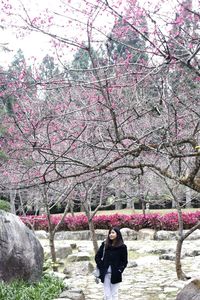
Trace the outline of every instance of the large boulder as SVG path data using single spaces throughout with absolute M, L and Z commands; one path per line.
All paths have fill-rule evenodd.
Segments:
M 178 294 L 176 298 L 176 300 L 200 300 L 200 279 L 194 279 L 181 290 Z
M 39 241 L 28 227 L 26 227 L 20 219 L 16 216 L 10 213 L 5 212 L 0 209 L 0 280 L 7 282 L 11 281 L 15 279 L 22 279 L 26 281 L 32 282 L 36 282 L 41 278 L 43 265 L 43 249 Z

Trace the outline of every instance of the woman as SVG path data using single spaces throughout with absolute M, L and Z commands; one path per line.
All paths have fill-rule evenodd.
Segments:
M 100 271 L 100 277 L 101 281 L 104 285 L 104 294 L 105 300 L 118 300 L 118 294 L 119 284 L 122 280 L 122 274 L 127 265 L 127 248 L 123 240 L 120 230 L 116 227 L 110 229 L 106 241 L 102 243 L 95 257 L 96 264 Z

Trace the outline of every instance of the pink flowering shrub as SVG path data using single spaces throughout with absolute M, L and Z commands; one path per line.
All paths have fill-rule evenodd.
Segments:
M 48 225 L 47 216 L 45 215 L 33 216 L 35 215 L 31 215 L 27 216 L 20 216 L 20 218 L 24 224 L 30 228 L 32 227 L 36 230 L 43 230 L 48 231 Z
M 117 214 L 116 214 L 112 216 L 112 218 L 111 217 L 111 215 L 107 215 L 95 216 L 93 219 L 94 225 L 96 230 L 97 229 L 107 229 L 111 227 L 112 225 L 111 220 L 112 219 L 112 221 L 114 221 L 113 224 L 116 223 L 114 224 L 118 223 L 117 216 L 116 218 Z
M 63 223 L 64 223 L 64 227 L 66 228 L 68 228 L 64 230 L 67 230 L 75 231 L 78 230 L 85 230 L 89 229 L 88 225 L 88 221 L 87 217 L 83 214 L 81 214 L 75 217 L 71 216 L 66 216 Z
M 183 224 L 185 229 L 188 229 L 194 226 L 198 221 L 199 219 L 200 221 L 200 212 L 196 211 L 198 212 L 192 213 L 183 213 Z
M 125 215 L 121 214 L 103 215 L 98 215 L 93 218 L 93 222 L 96 229 L 108 229 L 111 227 L 116 226 L 122 228 L 126 227 L 131 229 L 138 230 L 144 228 L 149 228 L 157 230 L 167 230 L 174 231 L 178 229 L 178 215 L 176 212 L 172 212 L 164 215 L 156 214 L 145 214 L 147 215 L 139 214 Z M 70 215 L 66 216 L 59 226 L 58 230 L 68 231 L 85 230 L 89 229 L 87 217 L 84 214 L 80 214 L 74 217 Z M 49 231 L 47 216 L 45 215 L 41 215 L 39 216 L 32 216 L 20 217 L 23 222 L 29 227 L 33 226 L 35 230 L 42 230 Z M 200 211 L 185 213 L 182 214 L 183 218 L 183 223 L 184 229 L 189 229 L 197 223 L 200 219 Z M 51 223 L 53 228 L 60 222 L 62 215 L 51 215 Z
M 167 230 L 174 231 L 178 229 L 178 214 L 175 212 L 171 212 L 173 213 L 169 213 L 162 216 L 160 216 L 161 225 L 161 229 L 163 230 Z
M 128 227 L 135 230 L 138 230 L 145 227 L 144 226 L 146 220 L 145 216 L 138 214 L 134 214 L 132 215 L 131 216 L 131 217 L 129 221 L 129 225 Z
M 149 228 L 157 230 L 160 230 L 161 228 L 161 223 L 160 219 L 161 217 L 160 215 L 155 213 L 156 214 L 147 214 L 144 219 L 143 228 Z

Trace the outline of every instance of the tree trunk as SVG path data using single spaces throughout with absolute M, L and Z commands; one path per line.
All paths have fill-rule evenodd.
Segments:
M 185 198 L 186 196 L 186 208 L 191 208 L 192 207 L 191 200 L 191 189 L 188 187 L 186 187 Z
M 182 237 L 179 237 L 177 242 L 176 251 L 176 258 L 175 262 L 176 264 L 176 268 L 177 278 L 180 280 L 184 280 L 185 278 L 186 280 L 185 275 L 182 270 L 181 259 L 181 253 L 183 241 Z
M 117 189 L 116 191 L 116 195 L 115 200 L 116 200 L 115 205 L 115 210 L 118 210 L 122 209 L 122 202 L 120 200 L 120 193 Z
M 181 207 L 178 200 L 175 195 L 174 199 L 176 203 L 176 205 L 178 216 L 178 226 L 179 224 L 178 233 L 178 238 L 176 248 L 176 258 L 175 262 L 176 268 L 177 278 L 181 280 L 183 280 L 185 279 L 185 275 L 182 270 L 181 259 L 181 255 L 183 240 L 183 223 L 182 212 Z
M 57 261 L 55 248 L 54 235 L 52 231 L 50 229 L 49 236 L 49 241 L 51 256 L 53 265 L 52 270 L 53 268 L 53 271 L 57 272 L 58 270 Z
M 96 254 L 98 250 L 98 246 L 97 239 L 94 226 L 93 221 L 88 219 L 89 228 L 91 237 L 93 244 L 94 251 Z
M 179 223 L 178 237 L 176 249 L 176 261 L 175 259 L 176 268 L 177 278 L 180 280 L 185 280 L 189 279 L 182 270 L 181 259 L 181 254 L 183 242 L 185 240 L 185 236 L 183 233 L 183 223 L 182 212 L 181 207 L 178 200 L 176 198 L 176 202 L 178 217 L 178 225 Z
M 177 278 L 180 280 L 187 280 L 191 278 L 191 277 L 188 276 L 182 271 L 181 258 L 182 245 L 183 245 L 184 238 L 178 238 L 176 249 L 176 268 Z
M 69 205 L 70 212 L 73 217 L 75 216 L 74 211 L 74 204 L 73 200 L 70 200 Z
M 180 202 L 177 196 L 177 188 L 175 187 L 172 189 L 169 185 L 165 179 L 165 182 L 170 192 L 173 197 L 174 202 L 176 203 L 176 207 L 178 215 L 178 238 L 176 248 L 176 256 L 175 263 L 177 278 L 180 280 L 187 280 L 191 278 L 187 276 L 186 276 L 184 272 L 182 270 L 181 260 L 181 256 L 182 246 L 185 239 L 190 235 L 197 229 L 200 227 L 200 221 L 196 222 L 198 223 L 192 227 L 188 232 L 184 234 L 183 229 L 183 222 L 182 211 L 181 207 Z
M 129 209 L 133 209 L 134 210 L 135 209 L 134 204 L 134 200 L 130 198 L 130 199 L 127 200 L 127 203 L 126 208 Z
M 176 208 L 176 204 L 174 200 L 172 198 L 172 208 Z
M 145 209 L 146 207 L 144 199 L 141 199 L 141 202 L 143 215 L 145 217 L 146 214 Z
M 115 210 L 121 210 L 122 208 L 122 204 L 119 200 L 118 198 L 118 200 L 115 204 Z
M 16 215 L 15 203 L 16 195 L 16 190 L 12 191 L 14 190 L 10 190 L 10 199 L 11 213 Z
M 49 208 L 47 204 L 47 203 L 46 201 L 46 206 L 47 216 L 49 231 L 49 243 L 51 255 L 52 262 L 53 266 L 52 267 L 53 271 L 57 272 L 58 270 L 56 255 L 54 239 L 55 233 L 52 227 L 51 220 L 51 216 Z

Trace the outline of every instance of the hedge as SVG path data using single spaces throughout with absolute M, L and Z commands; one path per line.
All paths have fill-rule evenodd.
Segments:
M 144 228 L 149 228 L 157 230 L 165 230 L 176 231 L 178 228 L 178 215 L 175 211 L 164 215 L 156 214 L 146 214 L 145 216 L 141 214 L 136 214 L 126 215 L 122 214 L 102 215 L 95 216 L 93 219 L 95 229 L 109 229 L 110 227 L 117 226 L 120 228 L 124 228 L 124 227 L 132 229 L 137 230 Z M 88 219 L 83 213 L 74 217 L 70 215 L 66 216 L 62 222 L 59 227 L 59 231 L 69 231 L 88 230 Z M 23 222 L 28 226 L 32 225 L 35 230 L 42 230 L 49 231 L 47 217 L 46 215 L 41 215 L 39 216 L 30 216 L 20 217 Z M 200 211 L 195 211 L 197 212 L 185 213 L 182 214 L 183 218 L 183 225 L 184 229 L 189 229 L 195 225 L 200 219 Z M 56 226 L 61 219 L 61 215 L 51 215 L 51 221 L 53 228 Z

